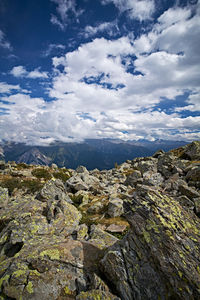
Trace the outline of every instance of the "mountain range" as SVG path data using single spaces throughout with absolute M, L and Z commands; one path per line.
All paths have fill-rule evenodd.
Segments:
M 156 151 L 160 149 L 165 151 L 185 145 L 188 142 L 180 141 L 157 140 L 152 142 L 147 140 L 131 141 L 123 141 L 115 139 L 89 139 L 79 143 L 70 143 L 56 142 L 47 146 L 27 145 L 22 143 L 6 142 L 5 141 L 0 144 L 0 157 L 6 161 L 14 161 L 21 163 L 40 165 L 49 165 L 53 163 L 57 164 L 60 167 L 75 168 L 79 165 L 84 165 L 90 170 L 96 168 L 101 169 L 99 170 L 113 168 L 116 163 L 119 164 L 126 160 L 135 158 L 136 157 L 143 157 L 152 155 Z

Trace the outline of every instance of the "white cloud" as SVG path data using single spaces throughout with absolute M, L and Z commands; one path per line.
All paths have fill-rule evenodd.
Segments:
M 77 9 L 76 6 L 76 1 L 74 0 L 50 0 L 53 2 L 56 4 L 57 4 L 57 6 L 56 10 L 59 17 L 58 17 L 53 14 L 51 17 L 51 23 L 58 26 L 61 30 L 65 30 L 66 27 L 69 23 L 71 17 L 73 16 L 77 23 L 79 21 L 79 17 L 83 12 L 83 10 Z
M 8 93 L 8 94 L 15 90 L 20 90 L 20 86 L 18 85 L 14 85 L 8 84 L 4 82 L 0 82 L 0 93 Z
M 77 49 L 60 57 L 53 57 L 52 61 L 55 72 L 49 95 L 54 101 L 46 102 L 40 98 L 32 98 L 28 95 L 18 94 L 3 98 L 3 100 L 10 101 L 9 105 L 3 103 L 3 109 L 9 109 L 6 115 L 1 115 L 0 128 L 2 138 L 40 143 L 45 143 L 54 140 L 71 141 L 71 135 L 77 141 L 87 138 L 115 137 L 127 140 L 131 139 L 148 138 L 152 140 L 155 138 L 183 140 L 200 139 L 199 127 L 200 117 L 196 116 L 183 117 L 182 110 L 189 110 L 193 112 L 199 110 L 200 47 L 199 43 L 200 29 L 200 19 L 198 15 L 190 15 L 190 11 L 183 9 L 178 11 L 179 17 L 172 23 L 175 8 L 171 9 L 161 16 L 150 32 L 134 40 L 124 37 L 115 40 L 95 39 L 91 42 L 82 45 Z M 186 91 L 190 95 L 180 107 L 170 111 L 159 109 L 159 105 L 165 97 L 173 102 L 177 96 L 185 95 Z M 58 66 L 63 66 L 63 72 Z
M 0 47 L 10 50 L 12 50 L 12 48 L 10 42 L 9 42 L 5 39 L 5 35 L 3 31 L 1 29 L 0 32 Z
M 115 6 L 119 9 L 120 13 L 127 12 L 128 16 L 132 19 L 137 19 L 140 21 L 151 19 L 153 14 L 155 10 L 155 5 L 154 0 L 101 0 L 102 4 L 104 4 L 104 5 L 112 2 Z
M 92 26 L 88 25 L 86 26 L 83 32 L 83 35 L 87 38 L 95 35 L 99 33 L 105 32 L 111 36 L 115 36 L 119 31 L 119 29 L 116 21 L 112 22 L 105 22 L 100 24 L 96 26 Z
M 40 78 L 48 78 L 48 76 L 47 72 L 42 72 L 41 73 L 40 68 L 37 68 L 32 71 L 28 72 L 23 66 L 15 66 L 17 67 L 12 67 L 14 68 L 10 71 L 10 75 L 11 73 L 14 77 L 29 78 L 33 79 Z
M 22 66 L 15 66 L 17 67 L 13 67 L 13 69 L 9 72 L 15 77 L 26 77 L 27 73 L 26 69 Z
M 48 48 L 43 52 L 43 56 L 46 57 L 50 56 L 51 55 L 58 50 L 64 50 L 66 48 L 65 45 L 61 44 L 49 44 Z
M 37 78 L 48 78 L 47 72 L 42 72 L 38 69 L 34 69 L 34 70 L 28 73 L 27 77 L 30 78 L 34 79 Z

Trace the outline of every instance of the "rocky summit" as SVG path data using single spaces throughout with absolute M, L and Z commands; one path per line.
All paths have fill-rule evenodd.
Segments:
M 117 165 L 113 169 L 100 171 L 96 169 L 89 171 L 83 166 L 79 166 L 76 170 L 61 168 L 54 164 L 50 167 L 0 161 L 0 299 L 35 300 L 63 299 L 114 300 L 163 300 L 167 299 L 194 300 L 200 299 L 200 148 L 200 142 L 196 141 L 183 147 L 167 152 L 160 150 L 150 157 L 136 158 Z

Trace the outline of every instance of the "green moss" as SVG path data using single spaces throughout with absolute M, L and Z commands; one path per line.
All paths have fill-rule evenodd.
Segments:
M 43 256 L 47 256 L 52 260 L 59 260 L 60 258 L 60 254 L 58 249 L 50 249 L 46 250 L 40 253 L 40 256 L 45 257 Z
M 31 281 L 29 281 L 26 287 L 26 289 L 30 295 L 31 294 L 34 292 L 33 289 L 33 285 Z

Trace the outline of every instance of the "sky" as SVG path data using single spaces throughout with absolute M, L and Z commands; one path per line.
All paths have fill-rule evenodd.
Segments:
M 55 141 L 70 142 L 78 142 L 90 138 L 112 138 L 125 140 L 135 140 L 146 139 L 152 141 L 156 139 L 192 141 L 200 139 L 200 0 L 41 0 L 0 0 L 0 141 L 24 142 L 28 144 L 45 145 Z

